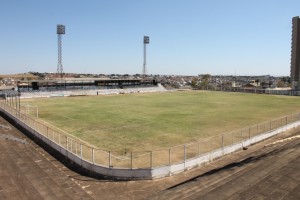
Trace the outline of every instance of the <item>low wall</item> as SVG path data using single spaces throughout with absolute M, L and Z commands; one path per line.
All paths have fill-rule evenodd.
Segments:
M 221 157 L 227 154 L 243 149 L 243 148 L 259 142 L 290 129 L 300 126 L 300 121 L 299 121 L 292 123 L 272 131 L 258 135 L 240 142 L 213 151 L 205 154 L 200 155 L 199 157 L 188 160 L 186 162 L 175 165 L 164 167 L 153 169 L 152 174 L 152 178 L 157 178 L 161 177 L 168 176 L 187 170 L 209 162 L 213 160 Z
M 54 149 L 62 155 L 83 168 L 84 169 L 89 171 L 95 173 L 109 177 L 113 179 L 152 179 L 159 178 L 172 175 L 193 168 L 221 157 L 225 155 L 239 150 L 243 148 L 273 136 L 287 130 L 300 126 L 300 120 L 283 126 L 274 130 L 245 139 L 244 140 L 212 151 L 184 161 L 183 162 L 166 166 L 155 167 L 143 169 L 139 169 L 135 168 L 131 169 L 125 168 L 117 168 L 102 166 L 96 164 L 89 161 L 83 159 L 79 156 L 73 153 L 66 148 L 53 141 L 37 131 L 1 107 L 0 106 L 0 111 L 6 115 L 9 119 L 20 126 L 24 129 L 29 133 L 48 145 Z
M 150 179 L 152 178 L 151 173 L 151 169 L 118 169 L 103 167 L 82 159 L 72 153 L 63 147 L 52 141 L 50 139 L 39 133 L 26 124 L 19 120 L 9 113 L 4 110 L 0 110 L 15 123 L 16 123 L 28 132 L 54 149 L 61 154 L 66 157 L 73 162 L 87 170 L 93 172 L 109 177 L 115 179 Z

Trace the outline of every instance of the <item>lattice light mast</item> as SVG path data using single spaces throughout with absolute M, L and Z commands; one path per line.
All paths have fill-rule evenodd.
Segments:
M 144 41 L 143 39 L 144 47 L 144 57 L 143 68 L 143 72 L 142 70 L 143 75 L 146 75 L 147 74 L 146 61 L 146 44 L 149 44 L 149 36 L 144 36 Z
M 58 43 L 58 59 L 57 72 L 58 76 L 63 77 L 63 73 L 62 56 L 62 35 L 65 34 L 65 26 L 63 25 L 58 24 L 57 27 Z

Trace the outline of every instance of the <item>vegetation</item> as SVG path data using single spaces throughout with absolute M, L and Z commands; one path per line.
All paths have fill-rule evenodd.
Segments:
M 208 89 L 209 81 L 211 79 L 211 75 L 209 74 L 204 74 L 203 76 L 202 74 L 200 88 L 203 89 Z
M 39 107 L 39 117 L 44 120 L 93 145 L 109 150 L 116 150 L 125 148 L 135 150 L 146 150 L 164 147 L 168 147 L 193 141 L 209 136 L 216 135 L 259 123 L 272 119 L 294 113 L 300 112 L 300 108 L 299 97 L 285 96 L 259 95 L 254 94 L 199 91 L 190 91 L 186 92 L 181 92 L 134 94 L 98 96 L 94 96 L 22 100 L 24 104 L 27 101 Z

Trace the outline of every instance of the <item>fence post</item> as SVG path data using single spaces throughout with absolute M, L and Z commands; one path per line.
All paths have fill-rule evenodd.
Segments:
M 171 148 L 169 148 L 169 166 L 171 166 Z
M 186 144 L 184 144 L 184 165 L 186 161 Z
M 46 126 L 46 130 L 47 138 L 49 138 L 48 130 L 48 126 Z
M 17 112 L 18 104 L 18 100 L 16 95 L 15 97 L 16 109 Z
M 76 144 L 75 142 L 76 146 L 75 147 L 76 151 L 75 149 L 76 153 L 76 156 L 78 156 L 77 145 L 78 145 L 76 140 Z
M 92 146 L 92 162 L 94 165 L 94 148 Z
M 73 154 L 73 144 L 72 146 L 73 141 L 70 137 L 71 143 L 71 151 Z
M 153 166 L 153 162 L 152 164 L 153 160 L 151 159 L 153 159 L 152 155 L 153 157 L 152 152 L 151 150 L 150 152 L 150 168 L 151 170 Z
M 133 169 L 133 154 L 131 150 L 131 169 Z
M 83 158 L 82 149 L 82 144 L 80 142 L 80 154 L 81 160 Z
M 249 127 L 249 140 L 251 137 L 251 127 Z
M 66 148 L 68 151 L 68 137 L 66 137 Z
M 109 169 L 111 166 L 111 151 L 109 151 Z
M 224 149 L 224 134 L 222 134 L 222 149 Z
M 198 140 L 198 158 L 200 155 L 200 142 Z

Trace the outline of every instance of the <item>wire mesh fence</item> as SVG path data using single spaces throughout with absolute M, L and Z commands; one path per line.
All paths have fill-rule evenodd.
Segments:
M 77 138 L 73 137 L 58 129 L 38 119 L 16 107 L 8 101 L 1 100 L 0 103 L 0 107 L 11 115 L 51 141 L 55 143 L 77 157 L 93 164 L 105 167 L 112 168 L 139 169 L 146 169 L 172 165 L 182 163 L 188 160 L 196 158 L 202 155 L 246 140 L 259 135 L 282 127 L 286 125 L 300 120 L 300 113 L 290 115 L 252 126 L 244 128 L 224 134 L 202 139 L 198 141 L 173 147 L 150 151 L 129 152 L 123 151 L 108 151 L 97 148 L 85 143 Z

